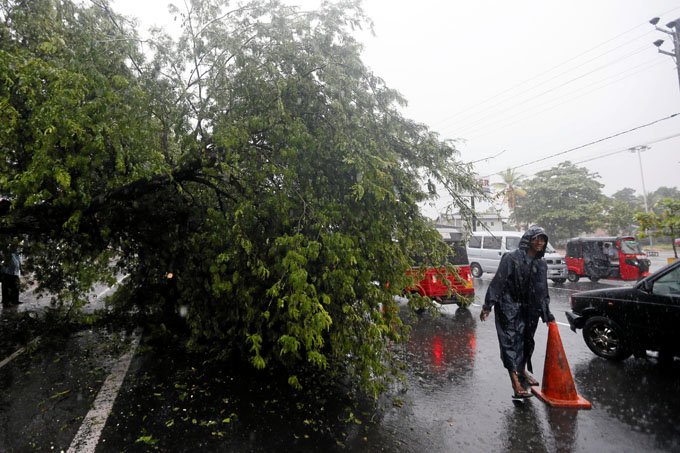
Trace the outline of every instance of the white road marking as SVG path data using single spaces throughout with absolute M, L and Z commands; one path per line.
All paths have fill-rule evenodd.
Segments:
M 12 354 L 0 362 L 0 369 L 2 368 L 10 362 L 15 358 L 20 355 L 25 351 L 25 347 L 22 347 L 16 351 Z
M 576 292 L 581 292 L 586 290 L 584 289 L 574 289 L 570 288 L 553 286 L 553 287 L 550 289 L 559 291 Z
M 67 453 L 94 453 L 100 438 L 101 434 L 127 372 L 132 359 L 138 347 L 141 335 L 139 333 L 135 333 L 128 351 L 120 357 L 113 367 L 110 374 L 107 378 L 94 401 L 93 406 L 84 419 L 76 435 L 72 441 Z
M 122 277 L 123 278 L 118 279 L 115 285 L 111 287 L 107 288 L 95 296 L 98 299 L 105 294 L 115 288 L 124 280 L 128 277 L 129 277 L 130 274 L 127 274 Z
M 1 361 L 0 362 L 0 369 L 1 369 L 17 357 L 26 351 L 26 347 L 22 347 L 9 356 Z M 39 336 L 32 340 L 31 339 L 31 343 L 36 343 L 40 341 L 41 337 Z

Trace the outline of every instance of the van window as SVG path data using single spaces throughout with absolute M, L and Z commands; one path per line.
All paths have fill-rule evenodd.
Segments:
M 506 237 L 506 250 L 509 251 L 513 250 L 518 248 L 520 241 L 521 238 L 517 237 Z
M 501 237 L 487 236 L 484 239 L 484 249 L 500 250 L 501 246 Z
M 473 248 L 480 248 L 481 246 L 481 237 L 479 236 L 471 236 L 469 239 L 468 243 L 468 247 Z

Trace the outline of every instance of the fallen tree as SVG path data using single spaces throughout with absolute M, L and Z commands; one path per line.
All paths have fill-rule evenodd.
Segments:
M 112 282 L 117 272 L 130 274 L 115 300 L 124 310 L 181 314 L 182 325 L 189 328 L 188 344 L 262 368 L 281 368 L 292 386 L 302 386 L 306 368 L 357 380 L 364 389 L 379 393 L 389 372 L 388 342 L 402 340 L 404 332 L 392 299 L 409 284 L 404 274 L 413 253 L 440 261 L 448 251 L 418 206 L 444 191 L 453 197 L 453 207 L 464 208 L 462 194 L 480 193 L 471 168 L 458 160 L 456 148 L 422 125 L 404 118 L 399 111 L 405 100 L 363 65 L 352 28 L 371 26 L 357 2 L 347 1 L 308 13 L 269 0 L 231 7 L 226 0 L 189 1 L 187 10 L 174 10 L 184 31 L 175 39 L 158 30 L 142 41 L 128 20 L 113 12 L 105 0 L 81 6 L 68 0 L 1 1 L 0 5 L 0 150 L 0 191 L 11 203 L 0 218 L 6 248 L 21 247 L 28 267 L 43 289 L 57 296 L 57 304 L 78 308 L 96 281 Z

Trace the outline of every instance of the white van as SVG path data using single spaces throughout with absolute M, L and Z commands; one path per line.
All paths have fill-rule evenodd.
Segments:
M 495 273 L 504 254 L 518 248 L 523 233 L 514 231 L 484 231 L 482 232 L 473 232 L 469 239 L 466 247 L 472 275 L 480 278 L 484 272 Z M 544 256 L 548 269 L 548 278 L 557 283 L 564 283 L 567 278 L 567 268 L 564 256 L 558 254 L 549 242 L 548 242 Z

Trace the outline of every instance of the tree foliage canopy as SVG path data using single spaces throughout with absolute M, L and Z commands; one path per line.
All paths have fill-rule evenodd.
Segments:
M 613 235 L 625 234 L 626 235 L 633 235 L 638 233 L 639 227 L 637 215 L 643 215 L 643 212 L 651 211 L 658 216 L 663 216 L 665 207 L 661 200 L 670 199 L 680 200 L 680 193 L 677 188 L 671 188 L 662 186 L 656 190 L 647 194 L 645 199 L 645 195 L 637 195 L 634 189 L 627 187 L 616 192 L 612 196 L 605 199 L 601 226 L 607 230 L 608 234 Z M 642 216 L 646 218 L 651 218 L 648 216 Z
M 493 183 L 491 186 L 502 199 L 502 202 L 507 205 L 510 211 L 510 215 L 511 219 L 514 219 L 514 210 L 517 204 L 517 199 L 526 196 L 526 191 L 521 186 L 523 183 L 524 177 L 511 168 L 499 173 L 503 181 L 499 183 Z
M 541 225 L 556 241 L 573 237 L 584 231 L 588 231 L 599 222 L 598 216 L 602 211 L 602 201 L 603 195 L 601 191 L 603 185 L 596 180 L 599 176 L 583 167 L 578 167 L 567 160 L 550 169 L 536 173 L 535 177 L 526 181 L 523 185 L 527 192 L 526 196 L 517 200 L 517 205 L 514 212 L 517 221 L 526 225 L 535 224 Z
M 84 303 L 88 289 L 97 281 L 112 281 L 116 275 L 129 274 L 118 293 L 120 308 L 148 313 L 164 310 L 183 313 L 192 344 L 252 363 L 257 368 L 276 366 L 287 370 L 290 384 L 298 386 L 307 368 L 357 377 L 367 389 L 378 390 L 386 371 L 387 342 L 402 338 L 403 329 L 393 309 L 393 296 L 409 284 L 404 273 L 414 253 L 445 257 L 445 247 L 417 205 L 437 195 L 435 187 L 445 187 L 456 201 L 459 193 L 479 193 L 471 167 L 460 162 L 455 148 L 422 125 L 404 118 L 399 111 L 405 100 L 364 65 L 352 29 L 371 25 L 356 0 L 325 5 L 321 11 L 305 12 L 268 0 L 233 5 L 225 0 L 193 0 L 173 10 L 183 30 L 176 39 L 159 30 L 142 42 L 130 21 L 112 11 L 106 0 L 80 5 L 69 0 L 0 0 L 0 193 L 11 200 L 11 208 L 0 217 L 3 238 L 22 238 L 27 267 L 44 290 L 57 296 L 58 303 L 76 307 Z M 154 290 L 167 272 L 173 272 L 173 290 Z
M 653 191 L 647 195 L 647 201 L 649 209 L 654 210 L 657 214 L 661 214 L 665 208 L 664 204 L 666 203 L 665 200 L 667 199 L 680 200 L 680 190 L 677 189 L 677 187 L 672 187 L 661 186 L 657 190 Z M 661 203 L 662 201 L 665 203 Z
M 635 225 L 634 227 L 636 207 L 628 202 L 619 199 L 611 198 L 604 203 L 604 210 L 602 218 L 602 225 L 606 230 L 608 235 L 616 236 L 623 234 L 630 235 L 634 233 Z
M 675 242 L 675 238 L 680 237 L 680 198 L 675 199 L 671 198 L 664 198 L 659 201 L 651 212 L 639 212 L 634 216 L 640 225 L 640 230 L 643 237 L 648 234 L 660 238 L 669 238 L 673 248 L 675 258 L 679 258 Z
M 606 199 L 604 205 L 604 211 L 602 219 L 602 225 L 610 235 L 615 236 L 622 234 L 629 235 L 634 234 L 636 229 L 635 222 L 635 212 L 644 208 L 644 202 L 642 197 L 635 195 L 635 190 L 631 188 L 626 187 L 612 194 L 612 196 Z
M 624 202 L 630 204 L 632 208 L 643 207 L 643 202 L 640 196 L 635 196 L 635 190 L 631 188 L 626 187 L 612 194 L 611 199 L 618 201 Z

